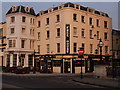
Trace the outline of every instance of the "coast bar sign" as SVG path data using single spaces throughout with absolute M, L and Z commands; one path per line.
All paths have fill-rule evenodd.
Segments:
M 83 55 L 84 53 L 84 48 L 79 48 L 78 53 L 79 55 Z
M 70 52 L 70 25 L 68 24 L 66 24 L 66 54 L 69 54 Z

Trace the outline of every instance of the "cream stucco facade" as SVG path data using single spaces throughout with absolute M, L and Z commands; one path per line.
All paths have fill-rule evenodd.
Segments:
M 35 31 L 35 24 L 36 16 L 27 14 L 20 12 L 18 13 L 13 13 L 15 14 L 11 13 L 6 15 L 6 26 L 7 34 L 6 32 L 7 40 L 7 47 L 6 49 L 7 55 L 11 55 L 9 56 L 7 56 L 6 66 L 7 65 L 11 67 L 15 67 L 20 65 L 21 63 L 23 67 L 28 67 L 29 65 L 28 63 L 29 55 L 32 55 L 34 52 L 35 35 L 34 33 Z M 32 57 L 31 65 L 33 65 L 33 59 Z M 19 6 L 19 10 L 20 9 L 22 9 L 22 6 Z M 18 8 L 18 7 L 14 7 L 17 8 Z M 12 20 L 13 17 L 13 22 Z
M 102 42 L 103 41 L 104 45 L 102 48 L 102 55 L 107 56 L 111 55 L 111 37 L 112 23 L 112 19 L 106 13 L 100 12 L 94 9 L 86 7 L 81 6 L 81 5 L 69 3 L 64 3 L 66 4 L 63 4 L 53 8 L 49 8 L 49 9 L 45 11 L 41 11 L 36 15 L 33 9 L 33 8 L 26 7 L 22 6 L 12 6 L 6 15 L 6 35 L 7 41 L 5 66 L 14 67 L 21 65 L 24 67 L 30 67 L 36 65 L 40 70 L 44 68 L 45 66 L 45 60 L 44 58 L 40 58 L 42 54 L 43 56 L 48 55 L 53 55 L 53 54 L 57 57 L 47 61 L 48 68 L 51 68 L 52 72 L 57 72 L 67 73 L 65 72 L 75 73 L 79 72 L 80 65 L 78 65 L 80 60 L 80 58 L 78 58 L 78 49 L 81 47 L 85 48 L 84 49 L 84 54 L 89 56 L 90 55 L 98 55 L 100 54 L 98 44 L 101 38 Z M 36 64 L 34 64 L 34 60 L 33 53 L 34 55 L 34 51 L 39 52 Z M 83 67 L 85 71 L 85 66 L 89 63 L 89 59 L 85 65 L 86 60 L 87 59 L 83 58 L 83 63 L 84 61 Z M 75 57 L 77 62 L 73 62 Z
M 48 44 L 50 44 L 50 51 L 49 53 L 51 53 L 51 52 L 57 54 L 56 45 L 58 43 L 60 43 L 60 54 L 64 54 L 66 53 L 65 49 L 66 50 L 65 29 L 65 25 L 68 24 L 70 25 L 70 54 L 76 54 L 73 51 L 73 43 L 76 42 L 77 44 L 77 50 L 80 47 L 82 47 L 82 43 L 86 44 L 85 45 L 85 54 L 90 54 L 95 54 L 95 50 L 98 49 L 99 49 L 97 45 L 99 41 L 100 37 L 104 43 L 103 50 L 103 55 L 105 55 L 110 54 L 111 46 L 110 41 L 111 43 L 111 33 L 112 27 L 111 18 L 98 15 L 88 12 L 69 7 L 64 7 L 64 8 L 54 11 L 38 16 L 36 21 L 38 22 L 39 21 L 41 22 L 41 26 L 39 27 L 37 27 L 37 32 L 40 32 L 40 40 L 37 40 L 37 45 L 40 45 L 40 50 L 41 54 L 45 54 L 47 53 L 46 46 Z M 45 38 L 47 37 L 46 33 L 48 29 L 50 32 L 50 37 L 49 39 Z M 89 25 L 89 19 L 90 17 L 93 18 L 93 24 L 91 25 Z M 73 14 L 77 14 L 77 21 L 73 21 Z M 108 28 L 104 28 L 104 21 L 107 21 L 108 23 Z M 60 28 L 60 37 L 57 37 L 57 28 Z M 60 22 L 57 22 L 56 19 L 56 15 L 60 15 Z M 45 23 L 46 18 L 49 18 L 50 25 L 46 25 L 46 21 Z M 83 24 L 81 21 L 81 16 L 83 16 L 85 17 L 85 21 Z M 93 46 L 93 48 L 92 53 L 90 53 L 90 44 L 94 45 Z M 74 31 L 73 28 L 75 27 L 77 28 L 76 35 L 74 35 Z M 107 33 L 108 35 L 107 39 L 104 39 L 104 33 Z M 105 53 L 105 46 L 108 46 L 108 53 Z M 97 28 L 96 24 L 96 20 L 98 19 L 99 21 L 99 25 Z M 81 36 L 82 32 L 81 32 L 83 28 L 84 30 L 84 37 Z M 90 30 L 92 30 L 92 38 L 90 38 Z M 99 33 L 99 38 L 97 38 L 97 30 Z M 94 26 L 94 28 L 91 27 Z M 37 36 L 36 37 L 37 39 Z

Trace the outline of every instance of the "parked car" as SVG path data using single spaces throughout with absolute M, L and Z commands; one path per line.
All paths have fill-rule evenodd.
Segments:
M 15 72 L 17 68 L 18 67 L 10 67 L 10 71 L 11 73 L 15 73 Z
M 24 67 L 24 68 L 20 66 L 18 67 L 17 68 L 15 72 L 17 74 L 26 74 L 30 73 L 30 71 L 29 67 Z
M 8 73 L 12 70 L 11 69 L 10 67 L 2 67 L 2 72 Z

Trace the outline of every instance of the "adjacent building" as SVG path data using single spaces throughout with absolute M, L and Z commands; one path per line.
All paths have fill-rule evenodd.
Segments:
M 25 67 L 33 66 L 33 55 L 32 55 L 34 52 L 35 33 L 35 24 L 36 16 L 34 11 L 33 8 L 26 7 L 22 6 L 12 6 L 8 12 L 7 11 L 6 18 L 6 29 L 7 46 L 6 50 L 7 58 L 6 65 L 10 67 L 15 67 L 21 65 Z
M 6 15 L 6 34 L 7 40 L 6 57 L 6 61 L 5 65 L 11 67 L 15 67 L 20 65 L 24 67 L 30 67 L 35 65 L 36 66 L 41 70 L 45 69 L 46 68 L 52 70 L 53 72 L 66 73 L 80 73 L 80 65 L 83 65 L 84 71 L 85 72 L 89 71 L 94 68 L 92 60 L 99 60 L 99 57 L 96 56 L 100 54 L 100 49 L 98 45 L 100 38 L 104 44 L 102 48 L 102 52 L 103 58 L 105 58 L 111 55 L 111 40 L 112 20 L 108 14 L 99 11 L 94 9 L 82 6 L 78 4 L 69 3 L 65 3 L 60 5 L 56 7 L 50 8 L 44 11 L 41 11 L 36 15 L 33 9 L 33 8 L 26 7 L 22 6 L 12 6 Z M 87 57 L 83 57 L 82 60 L 78 58 L 78 51 L 80 47 L 84 48 L 84 53 Z M 34 56 L 35 52 L 39 52 L 37 57 L 34 62 Z M 49 58 L 47 57 L 51 55 L 52 55 L 56 56 L 53 58 Z
M 0 66 L 5 66 L 6 54 L 5 50 L 6 48 L 6 22 L 2 22 L 4 23 L 0 23 Z
M 120 59 L 120 31 L 118 30 L 113 29 L 112 32 L 112 42 L 113 50 L 112 48 L 113 52 L 113 59 Z

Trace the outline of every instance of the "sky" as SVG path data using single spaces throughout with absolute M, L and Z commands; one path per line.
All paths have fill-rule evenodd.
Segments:
M 3 0 L 5 1 L 1 0 L 3 1 L 0 4 L 1 8 L 2 7 L 1 11 L 2 11 L 0 22 L 3 21 L 4 23 L 5 19 L 5 15 L 10 8 L 11 6 L 16 5 L 21 5 L 31 7 L 35 8 L 34 9 L 36 14 L 40 12 L 39 11 L 48 9 L 49 8 L 54 7 L 60 4 L 62 4 L 66 2 L 70 2 L 79 4 L 86 7 L 90 7 L 102 12 L 108 13 L 108 14 L 112 19 L 112 25 L 113 29 L 118 29 L 118 1 L 120 0 L 113 0 L 115 1 L 111 0 L 107 1 L 103 0 L 97 0 L 97 2 L 94 0 L 26 0 L 28 1 L 24 0 Z

